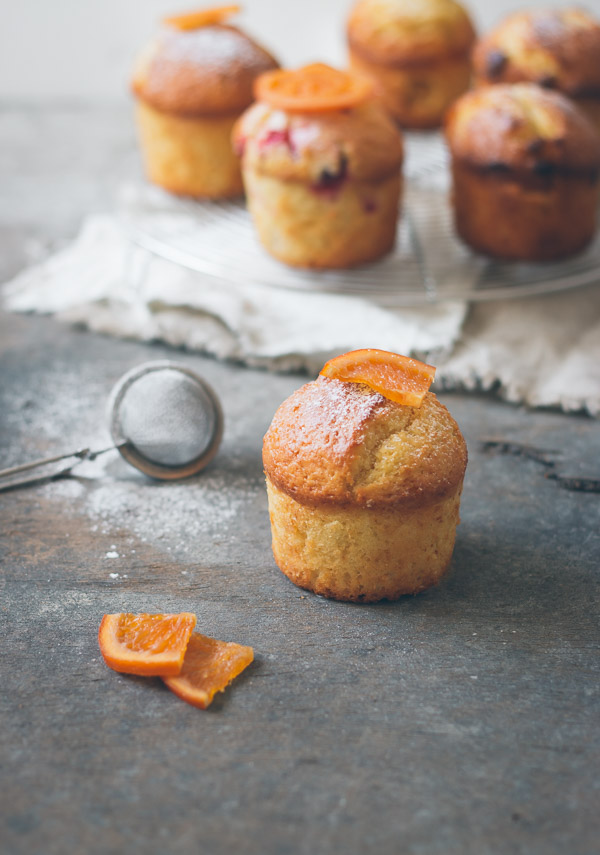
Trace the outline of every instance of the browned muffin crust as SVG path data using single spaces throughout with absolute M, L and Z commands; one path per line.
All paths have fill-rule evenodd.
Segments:
M 233 114 L 242 112 L 253 100 L 253 81 L 260 73 L 279 67 L 273 56 L 237 28 L 227 25 L 214 25 L 188 31 L 166 27 L 141 55 L 132 80 L 132 90 L 139 98 L 160 111 L 188 117 Z
M 266 475 L 279 490 L 306 506 L 350 506 L 370 508 L 418 508 L 443 499 L 456 491 L 463 478 L 467 460 L 466 446 L 457 424 L 434 394 L 428 392 L 420 408 L 406 407 L 391 401 L 364 385 L 320 377 L 298 390 L 280 406 L 264 439 L 263 458 Z
M 461 5 L 453 0 L 422 0 L 418 4 L 411 0 L 359 0 L 352 10 L 348 22 L 347 30 L 348 42 L 354 52 L 370 63 L 399 67 L 427 64 L 468 53 L 475 39 L 475 32 L 469 17 Z
M 474 168 L 490 170 L 500 174 L 509 170 L 533 181 L 555 174 L 588 174 L 593 181 L 600 167 L 600 137 L 590 122 L 567 98 L 556 92 L 545 91 L 532 84 L 519 84 L 488 87 L 467 93 L 452 106 L 446 119 L 446 134 L 453 157 Z
M 308 114 L 287 114 L 259 102 L 246 111 L 234 128 L 234 145 L 243 158 L 245 167 L 286 180 L 306 181 L 312 184 L 329 183 L 349 177 L 361 181 L 382 179 L 397 171 L 402 164 L 403 148 L 401 135 L 389 117 L 376 105 L 368 103 L 347 110 Z
M 600 97 L 600 22 L 584 10 L 576 8 L 546 9 L 518 12 L 509 16 L 496 28 L 477 42 L 473 54 L 474 72 L 479 83 L 511 83 L 527 81 L 558 90 L 575 97 Z

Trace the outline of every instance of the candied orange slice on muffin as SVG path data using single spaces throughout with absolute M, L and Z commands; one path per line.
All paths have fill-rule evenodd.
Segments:
M 216 693 L 224 690 L 254 659 L 253 648 L 235 643 L 219 641 L 195 632 L 190 639 L 185 656 L 181 672 L 178 676 L 162 678 L 166 685 L 179 697 L 192 705 L 205 709 L 210 705 Z
M 168 614 L 145 614 L 118 613 L 104 615 L 99 628 L 98 639 L 101 652 L 106 664 L 115 671 L 142 676 L 172 676 L 180 673 L 189 641 L 196 623 L 196 616 L 190 613 Z
M 255 80 L 254 89 L 256 100 L 265 102 L 276 109 L 292 112 L 325 112 L 352 108 L 367 100 L 372 93 L 371 84 L 364 79 L 321 63 L 315 63 L 296 70 L 280 69 L 264 73 Z
M 368 348 L 349 352 L 333 358 L 326 363 L 320 374 L 331 379 L 353 382 L 364 383 L 390 400 L 411 407 L 420 407 L 424 397 L 433 382 L 436 369 L 432 366 L 414 359 L 391 352 Z
M 162 20 L 164 24 L 180 30 L 193 30 L 212 25 L 221 23 L 241 11 L 240 5 L 222 5 L 224 6 L 212 7 L 196 11 L 168 17 Z

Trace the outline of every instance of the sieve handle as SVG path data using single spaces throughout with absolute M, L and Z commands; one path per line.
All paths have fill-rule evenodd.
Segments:
M 0 483 L 0 492 L 20 486 L 24 486 L 42 480 L 51 479 L 66 475 L 75 465 L 86 460 L 93 460 L 101 454 L 119 447 L 114 445 L 97 451 L 92 451 L 88 448 L 69 453 L 42 458 L 26 463 L 10 467 L 0 470 L 0 481 L 7 479 L 4 483 Z M 28 472 L 70 458 L 76 458 L 71 464 L 58 470 L 47 474 L 39 474 L 21 479 L 14 479 L 13 476 L 23 472 Z

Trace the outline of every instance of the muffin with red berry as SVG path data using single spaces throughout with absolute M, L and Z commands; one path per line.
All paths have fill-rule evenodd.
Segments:
M 402 138 L 393 123 L 373 101 L 369 83 L 320 63 L 297 70 L 274 71 L 258 77 L 255 87 L 257 103 L 244 113 L 234 129 L 234 146 L 240 155 L 248 205 L 261 242 L 269 253 L 289 265 L 311 268 L 346 268 L 372 261 L 389 252 L 394 246 L 401 190 Z

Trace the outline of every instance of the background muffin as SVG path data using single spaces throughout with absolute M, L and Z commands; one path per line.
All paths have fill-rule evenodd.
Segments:
M 336 599 L 369 602 L 418 592 L 438 582 L 450 563 L 459 516 L 459 504 L 467 456 L 466 447 L 458 426 L 436 396 L 427 392 L 420 407 L 406 406 L 390 400 L 366 385 L 322 377 L 302 387 L 280 406 L 264 439 L 263 450 L 275 560 L 282 571 L 299 586 Z
M 499 258 L 538 261 L 560 259 L 583 249 L 595 233 L 600 167 L 600 137 L 586 117 L 565 97 L 530 84 L 489 86 L 464 95 L 450 110 L 446 131 L 452 157 L 453 199 L 457 232 L 472 248 Z
M 405 128 L 431 128 L 439 126 L 449 105 L 470 86 L 470 52 L 475 34 L 470 18 L 462 6 L 451 0 L 360 0 L 350 14 L 347 30 L 351 70 L 366 76 L 373 84 L 377 95 L 391 115 Z
M 360 84 L 356 99 L 351 98 L 347 106 L 328 90 L 331 81 L 354 92 L 354 81 L 347 75 L 324 66 L 311 66 L 296 72 L 285 72 L 293 79 L 309 80 L 310 98 L 286 99 L 286 109 L 261 100 L 245 113 L 234 131 L 235 144 L 242 157 L 244 180 L 249 208 L 262 243 L 271 254 L 290 265 L 321 268 L 349 267 L 379 258 L 394 246 L 401 185 L 402 141 L 399 133 L 385 113 L 367 98 L 371 91 Z M 322 91 L 330 92 L 325 101 L 330 107 L 322 107 L 319 96 Z
M 478 41 L 473 53 L 474 73 L 478 86 L 506 82 L 533 82 L 548 88 L 556 89 L 574 99 L 588 114 L 600 129 L 600 22 L 589 13 L 579 8 L 541 9 L 518 12 L 509 16 L 497 27 Z
M 239 195 L 243 189 L 238 159 L 231 150 L 231 131 L 236 120 L 253 99 L 253 82 L 258 74 L 278 66 L 275 59 L 239 29 L 214 21 L 219 18 L 219 9 L 167 20 L 158 36 L 140 56 L 131 85 L 138 101 L 137 118 L 147 174 L 151 181 L 174 193 L 191 196 L 217 198 Z M 222 13 L 229 14 L 232 7 L 227 7 Z

